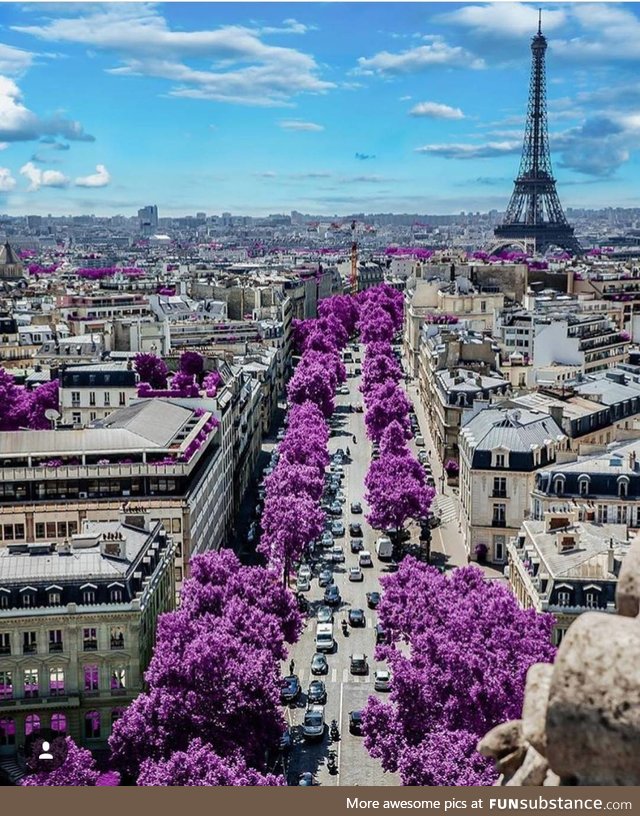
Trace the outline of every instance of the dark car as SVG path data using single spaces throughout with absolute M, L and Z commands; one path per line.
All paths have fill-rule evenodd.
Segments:
M 366 620 L 364 610 L 356 608 L 349 610 L 348 617 L 349 624 L 353 627 L 362 627 L 366 626 Z
M 317 652 L 313 656 L 311 662 L 311 672 L 313 675 L 324 674 L 328 673 L 328 663 L 325 654 Z
M 375 639 L 376 645 L 387 643 L 387 634 L 384 628 L 381 624 L 377 624 L 374 629 L 375 633 Z
M 364 545 L 362 539 L 352 538 L 350 541 L 350 548 L 352 553 L 356 554 L 364 549 Z
M 279 750 L 284 753 L 288 752 L 291 750 L 293 743 L 293 738 L 292 734 L 291 729 L 287 727 L 283 732 L 279 744 Z
M 363 718 L 361 710 L 349 711 L 349 730 L 351 734 L 358 735 L 362 735 L 363 731 L 362 726 L 362 722 Z
M 322 680 L 313 680 L 309 685 L 307 693 L 307 704 L 325 704 L 327 700 L 327 694 L 325 684 Z
M 366 593 L 367 604 L 370 609 L 376 609 L 381 599 L 381 594 L 377 591 L 374 591 Z
M 324 603 L 330 605 L 339 605 L 341 602 L 341 596 L 338 587 L 334 584 L 333 584 L 326 587 L 324 594 Z
M 332 584 L 333 580 L 332 574 L 330 570 L 322 570 L 319 574 L 318 578 L 318 582 L 320 587 L 326 587 Z
M 281 679 L 280 696 L 281 702 L 285 704 L 293 702 L 297 699 L 300 694 L 301 690 L 299 679 L 297 675 L 290 675 Z
M 352 536 L 362 537 L 363 534 L 361 524 L 357 522 L 351 522 L 349 526 L 349 534 Z
M 298 780 L 298 786 L 314 786 L 316 783 L 313 774 L 310 772 L 304 772 L 299 775 Z
M 350 509 L 352 514 L 361 514 L 362 512 L 362 506 L 360 502 L 351 502 Z
M 350 673 L 353 675 L 367 675 L 369 671 L 369 667 L 367 661 L 367 655 L 360 653 L 355 653 L 350 656 Z

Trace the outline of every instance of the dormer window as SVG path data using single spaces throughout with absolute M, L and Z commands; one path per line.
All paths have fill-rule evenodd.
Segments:
M 97 588 L 96 585 L 90 584 L 86 584 L 82 586 L 81 585 L 80 589 L 82 593 L 82 603 L 86 605 L 93 604 L 96 602 L 96 592 Z
M 554 478 L 553 483 L 554 487 L 554 491 L 556 495 L 562 495 L 564 492 L 564 487 L 565 477 L 562 475 L 558 475 Z
M 121 587 L 115 587 L 110 590 L 110 598 L 112 603 L 121 603 L 123 599 L 123 593 Z
M 590 477 L 587 475 L 581 475 L 578 480 L 578 491 L 579 495 L 584 496 L 588 495 L 590 491 Z
M 36 603 L 36 592 L 35 588 L 31 587 L 25 587 L 21 592 L 21 603 L 22 607 L 34 607 Z
M 559 591 L 558 594 L 558 604 L 561 606 L 570 606 L 570 592 L 566 591 Z
M 618 496 L 622 498 L 628 498 L 629 478 L 626 476 L 620 476 L 617 481 L 618 483 Z
M 49 605 L 53 606 L 57 606 L 61 604 L 61 593 L 56 590 L 48 592 L 48 601 Z

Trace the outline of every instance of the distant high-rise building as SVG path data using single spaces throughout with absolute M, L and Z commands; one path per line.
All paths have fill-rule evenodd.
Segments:
M 138 215 L 140 231 L 143 236 L 148 236 L 153 234 L 157 231 L 158 225 L 158 209 L 156 205 L 149 205 L 138 210 Z

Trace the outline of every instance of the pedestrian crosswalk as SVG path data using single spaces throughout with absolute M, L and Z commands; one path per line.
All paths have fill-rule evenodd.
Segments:
M 434 500 L 433 505 L 433 510 L 440 517 L 442 525 L 450 522 L 458 520 L 458 507 L 457 502 L 453 497 L 449 496 L 438 495 Z
M 370 668 L 370 674 L 365 676 L 357 676 L 351 675 L 348 668 L 344 668 L 341 673 L 340 677 L 338 677 L 338 670 L 334 668 L 331 672 L 330 676 L 312 675 L 309 669 L 299 669 L 297 673 L 300 683 L 303 688 L 315 679 L 324 680 L 325 684 L 334 684 L 339 682 L 343 684 L 365 684 L 373 682 L 373 672 Z

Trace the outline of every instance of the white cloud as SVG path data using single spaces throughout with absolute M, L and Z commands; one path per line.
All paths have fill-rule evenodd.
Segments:
M 475 69 L 481 69 L 485 67 L 484 61 L 470 53 L 460 46 L 450 46 L 440 38 L 435 36 L 429 38 L 432 42 L 397 53 L 382 51 L 369 58 L 362 57 L 358 59 L 358 72 L 368 74 L 392 75 L 412 73 L 427 69 L 436 66 L 456 66 Z
M 287 130 L 309 132 L 318 132 L 324 130 L 324 126 L 316 123 L 300 120 L 282 120 L 278 122 L 280 128 Z
M 33 53 L 1 43 L 0 44 L 0 74 L 7 75 L 19 75 L 23 73 L 32 65 L 34 57 Z
M 95 173 L 82 177 L 77 177 L 74 182 L 76 187 L 82 187 L 97 188 L 106 186 L 110 183 L 111 177 L 104 164 L 97 164 Z
M 168 93 L 174 96 L 265 106 L 288 105 L 291 98 L 300 93 L 324 93 L 336 85 L 318 77 L 319 68 L 313 57 L 291 48 L 270 45 L 260 40 L 259 31 L 239 26 L 225 26 L 211 30 L 182 31 L 172 30 L 156 7 L 148 3 L 132 4 L 124 3 L 94 7 L 83 16 L 52 19 L 42 25 L 22 26 L 15 29 L 48 41 L 78 43 L 93 49 L 114 52 L 120 55 L 122 63 L 110 70 L 113 74 L 151 76 L 175 83 Z M 286 31 L 299 30 L 301 24 L 286 20 Z M 188 64 L 189 58 L 212 67 L 205 69 Z
M 417 153 L 433 155 L 444 158 L 465 160 L 481 158 L 489 158 L 517 153 L 522 150 L 522 141 L 503 141 L 501 142 L 489 142 L 481 145 L 459 144 L 430 144 L 414 149 Z
M 425 117 L 439 119 L 461 119 L 465 118 L 463 111 L 459 108 L 452 107 L 445 104 L 434 102 L 422 102 L 415 105 L 409 112 L 411 116 L 418 117 Z
M 41 170 L 34 165 L 33 162 L 27 162 L 24 166 L 20 168 L 20 174 L 24 175 L 29 181 L 28 191 L 35 191 L 43 187 L 48 187 L 63 188 L 69 186 L 69 179 L 61 172 L 54 170 Z
M 475 36 L 507 37 L 522 38 L 531 36 L 538 29 L 538 10 L 537 5 L 511 2 L 500 2 L 480 5 L 469 5 L 441 15 L 440 20 L 471 30 Z M 565 23 L 567 16 L 564 11 L 543 9 L 543 32 L 553 31 Z
M 13 177 L 10 170 L 7 168 L 0 167 L 0 192 L 8 192 L 14 189 L 16 185 L 16 181 Z
M 83 141 L 93 141 L 94 137 L 86 133 L 79 122 L 67 119 L 60 115 L 46 118 L 42 118 L 30 110 L 23 104 L 21 91 L 14 81 L 4 76 L 0 76 L 0 141 L 7 142 L 28 141 L 35 140 L 43 136 L 62 136 L 70 140 Z

